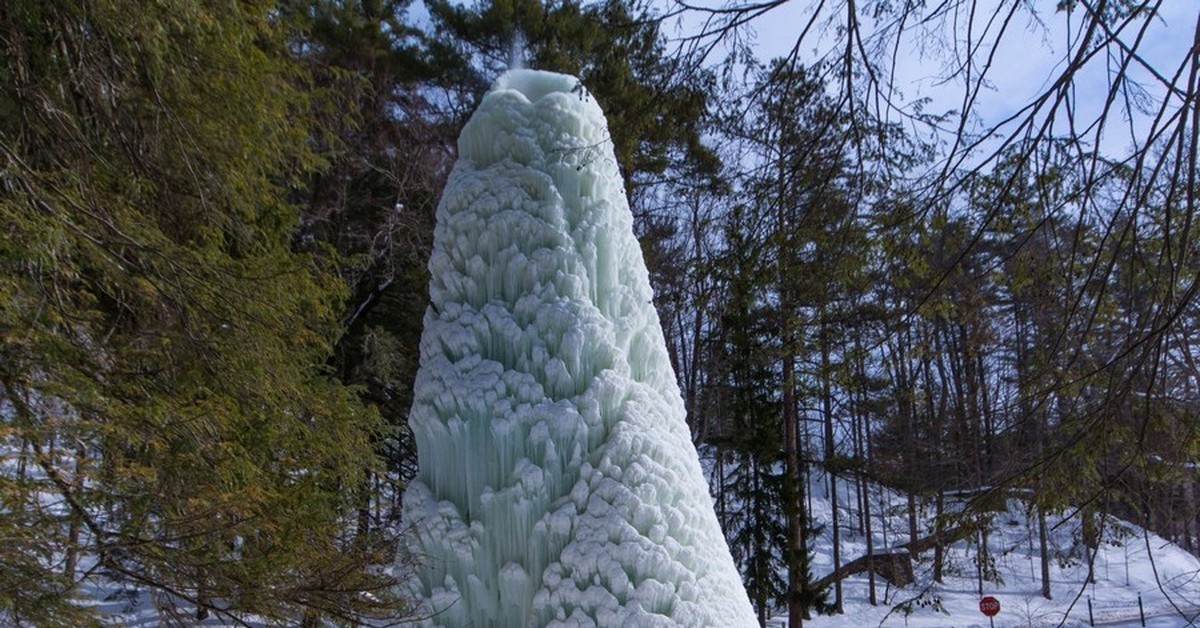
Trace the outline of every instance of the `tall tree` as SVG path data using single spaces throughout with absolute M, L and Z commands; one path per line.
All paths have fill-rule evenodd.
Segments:
M 776 380 L 776 364 L 772 357 L 779 349 L 774 317 L 768 312 L 768 285 L 761 280 L 769 268 L 762 223 L 748 206 L 738 204 L 724 220 L 725 250 L 716 261 L 721 289 L 716 327 L 707 344 L 711 377 L 709 381 L 713 415 L 718 418 L 708 431 L 707 440 L 717 446 L 721 462 L 715 484 L 726 506 L 718 513 L 761 626 L 765 626 L 774 608 L 787 604 L 788 588 L 778 575 L 786 570 L 789 546 L 786 484 L 781 401 Z
M 408 12 L 409 0 L 353 0 L 341 2 L 294 1 L 283 4 L 296 31 L 297 46 L 315 94 L 312 109 L 317 122 L 311 141 L 323 158 L 322 167 L 312 172 L 295 195 L 301 210 L 301 227 L 293 242 L 299 251 L 337 257 L 337 273 L 351 288 L 339 314 L 344 328 L 329 362 L 340 381 L 356 386 L 363 400 L 378 409 L 391 429 L 373 444 L 388 464 L 385 474 L 364 476 L 364 498 L 357 526 L 361 534 L 381 527 L 399 514 L 398 495 L 415 470 L 415 453 L 407 424 L 423 314 L 427 300 L 427 263 L 431 248 L 434 208 L 453 158 L 452 147 L 459 116 L 431 99 L 436 86 L 450 82 L 457 66 L 441 57 L 441 48 L 414 26 Z
M 0 424 L 6 444 L 21 452 L 19 472 L 0 471 L 1 528 L 20 540 L 0 547 L 0 614 L 19 623 L 72 624 L 78 619 L 71 592 L 80 580 L 101 574 L 113 581 L 143 587 L 185 606 L 235 619 L 249 613 L 280 620 L 325 615 L 349 622 L 404 613 L 390 578 L 369 567 L 375 559 L 343 543 L 359 477 L 377 464 L 367 442 L 382 426 L 323 366 L 338 335 L 344 288 L 328 266 L 290 249 L 298 214 L 287 198 L 317 162 L 307 143 L 310 120 L 302 70 L 288 52 L 292 32 L 270 1 L 201 5 L 171 1 L 150 5 L 122 0 L 83 3 L 9 3 L 0 8 L 5 50 L 0 67 L 0 264 Z M 55 563 L 58 555 L 70 556 L 65 570 Z M 63 506 L 44 509 L 48 496 Z
M 1130 0 L 1066 1 L 1043 6 L 1024 3 L 998 3 L 987 7 L 965 0 L 952 0 L 935 4 L 851 2 L 819 5 L 808 22 L 797 25 L 792 59 L 811 47 L 821 49 L 842 111 L 872 111 L 876 119 L 901 120 L 945 142 L 915 200 L 924 218 L 949 204 L 965 229 L 955 255 L 917 301 L 924 304 L 952 285 L 958 263 L 988 258 L 986 233 L 1010 205 L 1004 197 L 1009 186 L 992 187 L 987 202 L 962 203 L 961 195 L 978 179 L 1016 157 L 1032 178 L 1067 176 L 1073 183 L 1072 201 L 1062 208 L 1105 246 L 1069 249 L 1070 270 L 1082 270 L 1084 279 L 1064 284 L 1067 312 L 1056 335 L 1071 340 L 1063 349 L 1071 365 L 1067 395 L 1055 391 L 1053 404 L 1065 399 L 1073 423 L 1046 447 L 1053 461 L 1086 460 L 1096 479 L 1106 475 L 1089 452 L 1108 451 L 1114 431 L 1090 429 L 1118 425 L 1123 415 L 1139 434 L 1150 430 L 1155 412 L 1129 413 L 1172 352 L 1172 336 L 1181 332 L 1185 313 L 1196 306 L 1198 283 L 1174 281 L 1188 274 L 1195 245 L 1197 140 L 1200 120 L 1195 107 L 1200 87 L 1200 18 L 1183 8 L 1184 37 L 1164 38 L 1158 29 L 1178 20 L 1179 4 Z M 993 433 L 975 431 L 972 423 L 991 424 L 998 380 L 994 365 L 975 349 L 986 344 L 987 324 L 956 320 L 943 323 L 933 336 L 943 356 L 932 363 L 938 389 L 945 384 L 953 403 L 953 437 L 962 445 L 975 438 L 983 448 L 985 464 L 971 473 L 986 472 Z M 987 93 L 1006 57 L 1000 51 L 1050 23 L 1044 76 L 1006 116 L 990 116 Z M 685 40 L 695 48 L 710 49 L 721 41 L 737 41 L 739 32 L 786 3 L 683 6 L 705 20 L 705 29 Z M 899 56 L 919 47 L 923 62 L 943 67 L 942 82 L 958 91 L 950 112 L 929 116 L 929 100 L 905 98 L 904 74 L 895 71 Z M 1113 334 L 1111 290 L 1141 264 L 1149 281 L 1134 297 L 1139 313 L 1125 317 L 1123 332 Z M 1147 220 L 1146 206 L 1161 192 L 1176 203 L 1154 220 Z M 1065 146 L 1071 160 L 1043 160 L 1038 154 L 1055 145 Z M 928 46 L 949 31 L 965 35 L 961 46 Z M 1020 485 L 1044 469 L 1036 465 L 1005 480 Z M 1038 246 L 1028 224 L 1016 246 Z M 1159 250 L 1144 246 L 1151 232 L 1170 244 Z M 1169 50 L 1152 58 L 1145 50 L 1169 41 Z M 1150 454 L 1143 439 L 1134 440 L 1141 454 Z M 1117 342 L 1111 355 L 1095 350 Z M 836 29 L 811 27 L 821 23 L 838 25 Z
M 846 205 L 836 192 L 844 144 L 839 141 L 837 116 L 823 96 L 823 85 L 812 72 L 780 61 L 758 70 L 759 80 L 753 91 L 765 93 L 762 99 L 742 111 L 733 112 L 723 126 L 746 144 L 747 158 L 753 165 L 739 183 L 753 203 L 756 219 L 765 225 L 753 246 L 761 247 L 766 265 L 757 280 L 761 281 L 765 308 L 774 329 L 778 367 L 773 375 L 780 399 L 782 443 L 786 468 L 784 509 L 788 523 L 787 559 L 789 584 L 788 605 L 790 622 L 798 626 L 813 608 L 824 608 L 824 592 L 814 589 L 808 564 L 810 524 L 805 495 L 808 482 L 809 456 L 801 441 L 800 395 L 805 391 L 800 363 L 810 347 L 818 345 L 823 333 L 812 334 L 819 342 L 809 346 L 804 331 L 820 328 L 819 317 L 827 287 L 821 279 L 812 279 L 819 246 L 828 242 L 826 230 L 838 231 L 836 214 L 844 219 Z

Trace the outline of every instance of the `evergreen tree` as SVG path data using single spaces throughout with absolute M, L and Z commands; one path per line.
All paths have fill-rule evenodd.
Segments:
M 337 261 L 337 273 L 351 288 L 339 314 L 344 329 L 329 360 L 335 374 L 344 383 L 356 386 L 362 399 L 379 410 L 391 431 L 373 444 L 389 465 L 386 474 L 363 477 L 364 490 L 357 528 L 363 534 L 397 517 L 403 485 L 415 471 L 415 453 L 407 424 L 428 282 L 426 267 L 431 248 L 434 209 L 451 162 L 447 156 L 456 129 L 449 116 L 426 97 L 429 88 L 445 71 L 436 59 L 435 45 L 410 23 L 407 0 L 357 0 L 342 2 L 293 1 L 285 4 L 315 95 L 312 109 L 316 122 L 311 140 L 323 159 L 321 167 L 310 174 L 295 196 L 301 208 L 301 226 L 294 243 L 298 250 L 323 256 L 330 253 Z
M 844 147 L 835 110 L 826 98 L 818 74 L 778 60 L 760 71 L 758 89 L 766 90 L 742 135 L 751 138 L 760 166 L 744 182 L 769 228 L 766 234 L 770 302 L 777 331 L 779 368 L 778 381 L 782 404 L 783 447 L 787 466 L 785 510 L 789 521 L 788 565 L 789 579 L 788 607 L 790 624 L 797 627 L 813 608 L 824 610 L 825 591 L 816 590 L 808 566 L 810 526 L 805 495 L 810 455 L 801 439 L 800 396 L 811 388 L 812 380 L 806 381 L 800 366 L 808 353 L 804 334 L 820 316 L 826 276 L 814 272 L 816 252 L 825 240 L 820 233 L 831 227 L 830 212 L 843 207 L 836 194 Z
M 17 469 L 0 470 L 1 534 L 18 542 L 0 544 L 0 617 L 19 624 L 68 625 L 81 621 L 71 600 L 80 579 L 99 577 L 140 587 L 197 611 L 235 617 L 250 613 L 277 620 L 326 616 L 349 622 L 404 612 L 390 579 L 370 566 L 379 560 L 343 542 L 360 477 L 377 464 L 368 442 L 383 426 L 324 366 L 338 334 L 345 289 L 328 265 L 290 250 L 298 215 L 287 199 L 314 165 L 303 69 L 289 55 L 290 27 L 270 2 L 196 3 L 102 0 L 84 3 L 9 3 L 0 8 L 6 50 L 0 60 L 0 356 L 0 423 L 5 447 L 19 452 Z
M 716 446 L 720 457 L 718 482 L 720 517 L 735 560 L 739 563 L 747 591 L 762 626 L 775 608 L 786 605 L 787 585 L 778 575 L 787 569 L 788 529 L 786 514 L 782 416 L 772 356 L 777 350 L 777 340 L 769 316 L 764 315 L 767 293 L 761 278 L 767 269 L 763 258 L 762 233 L 753 233 L 762 224 L 748 216 L 748 207 L 736 205 L 726 219 L 725 236 L 726 250 L 717 264 L 723 293 L 714 338 L 709 340 L 712 376 L 710 386 L 718 421 L 709 434 L 709 442 Z

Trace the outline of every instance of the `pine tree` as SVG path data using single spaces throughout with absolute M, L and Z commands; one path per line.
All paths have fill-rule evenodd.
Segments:
M 301 207 L 301 226 L 294 240 L 296 249 L 321 256 L 331 254 L 337 261 L 337 272 L 351 288 L 339 314 L 344 329 L 329 362 L 340 382 L 355 386 L 364 402 L 378 409 L 391 429 L 372 445 L 387 463 L 386 473 L 363 477 L 357 532 L 362 540 L 397 517 L 403 485 L 415 472 L 415 450 L 407 424 L 418 357 L 418 343 L 427 297 L 428 274 L 426 268 L 431 248 L 434 208 L 450 164 L 446 156 L 455 128 L 424 94 L 445 71 L 431 52 L 433 45 L 413 24 L 408 12 L 409 0 L 357 0 L 350 2 L 285 2 L 314 94 L 312 109 L 316 123 L 311 141 L 323 158 L 322 166 L 311 173 L 294 196 Z
M 708 340 L 714 416 L 719 417 L 709 435 L 709 442 L 718 447 L 722 472 L 715 479 L 726 507 L 719 514 L 732 552 L 741 572 L 761 626 L 775 608 L 786 604 L 788 586 L 777 575 L 787 569 L 788 527 L 785 510 L 785 486 L 782 414 L 772 359 L 778 341 L 770 317 L 765 314 L 766 286 L 761 280 L 766 271 L 761 233 L 754 233 L 758 221 L 750 218 L 747 206 L 735 206 L 725 221 L 726 251 L 716 263 L 722 291 L 714 337 Z
M 816 590 L 808 565 L 810 525 L 805 494 L 808 483 L 809 454 L 800 439 L 800 397 L 812 388 L 813 381 L 800 368 L 811 347 L 805 332 L 814 328 L 820 329 L 815 346 L 822 351 L 826 350 L 824 321 L 819 321 L 827 300 L 826 267 L 816 274 L 818 249 L 827 252 L 825 229 L 837 230 L 836 219 L 830 216 L 846 209 L 836 193 L 843 149 L 835 110 L 827 100 L 818 74 L 779 60 L 760 70 L 756 90 L 763 94 L 739 135 L 752 139 L 752 150 L 761 164 L 744 182 L 768 228 L 764 235 L 771 319 L 777 335 L 778 387 L 781 400 L 783 448 L 787 471 L 784 483 L 788 524 L 789 622 L 797 627 L 813 608 L 824 610 L 825 591 Z
M 311 134 L 303 71 L 288 54 L 291 30 L 270 2 L 196 3 L 100 0 L 86 3 L 9 3 L 0 8 L 7 49 L 0 61 L 0 356 L 0 423 L 6 449 L 19 453 L 17 469 L 0 471 L 4 533 L 24 528 L 0 547 L 0 617 L 20 623 L 71 625 L 80 620 L 71 596 L 80 579 L 100 577 L 143 588 L 203 615 L 252 613 L 278 620 L 325 615 L 346 621 L 404 612 L 386 577 L 369 566 L 379 560 L 343 543 L 359 477 L 377 464 L 368 442 L 383 426 L 324 366 L 337 336 L 345 288 L 327 265 L 290 249 L 298 214 L 287 198 L 318 160 L 306 143 Z

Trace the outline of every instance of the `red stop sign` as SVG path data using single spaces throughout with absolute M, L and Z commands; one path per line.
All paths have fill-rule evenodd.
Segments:
M 988 617 L 992 617 L 996 615 L 1000 612 L 1001 606 L 999 600 L 992 596 L 988 596 L 981 599 L 979 606 L 981 612 Z

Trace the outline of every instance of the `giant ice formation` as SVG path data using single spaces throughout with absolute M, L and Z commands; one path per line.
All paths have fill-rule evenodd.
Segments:
M 421 468 L 405 497 L 406 518 L 417 534 L 422 563 L 419 584 L 437 626 L 570 626 L 753 626 L 753 613 L 718 524 L 685 419 L 684 408 L 667 353 L 603 113 L 574 77 L 517 69 L 500 77 L 460 135 L 458 159 L 438 210 L 430 290 L 411 420 Z

